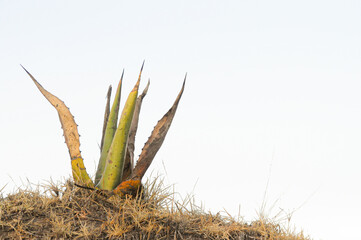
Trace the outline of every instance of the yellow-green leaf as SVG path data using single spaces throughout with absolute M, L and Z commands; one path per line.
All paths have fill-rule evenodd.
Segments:
M 100 147 L 100 151 L 102 151 L 103 147 L 105 133 L 108 120 L 110 113 L 110 100 L 111 96 L 112 86 L 110 85 L 108 89 L 107 96 L 107 101 L 105 109 L 103 125 L 102 134 L 101 144 Z
M 136 103 L 132 122 L 131 127 L 129 133 L 129 135 L 127 147 L 127 151 L 124 166 L 122 181 L 124 181 L 129 177 L 130 177 L 133 171 L 134 165 L 134 153 L 135 145 L 134 147 L 136 133 L 137 131 L 141 106 L 143 99 L 146 95 L 150 84 L 149 80 L 148 83 L 141 95 L 139 95 L 136 101 Z
M 105 167 L 106 163 L 106 159 L 115 133 L 117 128 L 117 125 L 119 109 L 122 83 L 124 74 L 124 69 L 120 80 L 118 86 L 114 101 L 108 118 L 105 132 L 104 137 L 104 139 L 101 151 L 101 155 L 99 161 L 95 178 L 95 185 L 98 185 L 101 178 L 104 172 Z
M 70 112 L 67 106 L 60 99 L 53 95 L 42 87 L 32 75 L 22 66 L 21 66 L 31 78 L 37 87 L 44 96 L 55 108 L 57 110 L 62 127 L 65 139 L 66 144 L 68 148 L 71 159 L 72 172 L 74 180 L 76 183 L 85 185 L 89 187 L 93 187 L 93 183 L 86 171 L 80 151 L 79 146 L 80 148 L 79 136 L 76 123 L 73 116 Z
M 99 183 L 99 188 L 106 190 L 112 190 L 120 183 L 122 176 L 124 164 L 124 159 L 126 154 L 128 137 L 131 124 L 134 113 L 135 105 L 138 93 L 138 91 L 143 65 L 137 82 L 133 89 L 129 95 L 124 107 L 119 123 L 118 127 L 116 131 L 111 145 L 109 151 L 106 161 L 105 169 L 103 173 L 102 177 Z

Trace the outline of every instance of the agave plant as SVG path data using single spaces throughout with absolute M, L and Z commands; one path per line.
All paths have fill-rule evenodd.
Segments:
M 149 81 L 143 92 L 138 97 L 138 90 L 144 63 L 143 64 L 138 79 L 133 89 L 130 93 L 126 101 L 118 123 L 118 116 L 124 70 L 117 88 L 115 97 L 111 108 L 110 109 L 111 85 L 108 90 L 101 143 L 101 152 L 96 174 L 93 182 L 86 171 L 79 147 L 80 146 L 78 130 L 74 118 L 69 109 L 64 102 L 43 88 L 41 84 L 22 66 L 21 66 L 31 78 L 37 87 L 44 96 L 57 110 L 64 134 L 66 144 L 68 148 L 71 160 L 72 174 L 75 183 L 84 187 L 110 191 L 115 194 L 123 196 L 128 195 L 135 195 L 140 187 L 142 178 L 150 165 L 161 146 L 169 129 L 171 124 L 184 89 L 185 82 L 185 78 L 181 89 L 173 105 L 163 117 L 158 121 L 151 134 L 144 146 L 134 168 L 134 144 L 142 101 L 146 94 L 150 83 Z

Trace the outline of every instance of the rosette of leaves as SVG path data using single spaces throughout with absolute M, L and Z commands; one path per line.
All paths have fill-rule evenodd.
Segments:
M 138 125 L 140 111 L 143 99 L 146 96 L 150 82 L 149 81 L 142 93 L 138 97 L 138 92 L 144 61 L 137 82 L 129 95 L 118 121 L 119 108 L 124 71 L 118 85 L 112 107 L 110 107 L 111 85 L 108 90 L 101 143 L 101 153 L 94 182 L 89 176 L 84 165 L 80 150 L 79 134 L 77 128 L 74 118 L 69 109 L 63 101 L 49 92 L 22 66 L 21 66 L 31 78 L 37 87 L 44 96 L 53 106 L 57 110 L 62 127 L 66 144 L 68 148 L 71 160 L 72 174 L 75 183 L 84 187 L 110 191 L 114 194 L 123 196 L 128 195 L 136 195 L 141 185 L 141 180 L 161 146 L 165 138 L 174 117 L 185 86 L 185 78 L 181 89 L 175 101 L 172 106 L 168 111 L 157 123 L 143 148 L 135 166 L 134 165 L 134 143 Z

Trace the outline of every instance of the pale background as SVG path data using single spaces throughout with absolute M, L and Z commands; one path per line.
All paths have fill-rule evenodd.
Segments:
M 188 71 L 186 88 L 173 124 L 163 145 L 149 170 L 153 175 L 163 174 L 167 184 L 175 184 L 175 190 L 185 197 L 187 193 L 194 194 L 197 202 L 214 213 L 225 210 L 237 217 L 239 206 L 242 217 L 249 221 L 255 219 L 264 199 L 265 190 L 268 211 L 275 202 L 271 216 L 282 210 L 286 213 L 294 211 L 291 224 L 316 239 L 359 239 L 361 203 L 360 173 L 361 164 L 361 1 L 308 0 L 304 1 L 277 0 L 201 1 L 22 1 L 0 0 L 0 147 L 1 151 L 0 188 L 8 183 L 3 193 L 11 192 L 28 179 L 33 183 L 44 183 L 51 178 L 56 181 L 70 176 L 70 161 L 56 112 L 40 93 L 18 64 L 23 64 L 47 89 L 66 102 L 78 123 L 81 136 L 81 147 L 88 172 L 94 175 L 99 155 L 98 145 L 100 141 L 106 92 L 109 84 L 116 85 L 124 67 L 125 79 L 122 101 L 135 83 L 142 61 L 146 59 L 141 89 L 151 77 L 150 89 L 143 105 L 136 148 L 138 154 L 153 127 L 172 104 L 181 86 L 184 75 Z

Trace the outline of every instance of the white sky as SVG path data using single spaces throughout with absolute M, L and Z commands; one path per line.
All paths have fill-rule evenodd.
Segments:
M 9 192 L 27 178 L 34 183 L 43 183 L 51 178 L 55 180 L 70 176 L 70 161 L 56 112 L 40 93 L 19 65 L 23 64 L 45 88 L 64 100 L 75 117 L 81 136 L 81 147 L 88 172 L 94 175 L 98 159 L 106 92 L 109 84 L 116 85 L 124 67 L 123 101 L 135 82 L 143 59 L 146 61 L 141 88 L 151 79 L 151 85 L 143 104 L 137 142 L 137 155 L 156 123 L 172 104 L 181 86 L 184 74 L 188 72 L 186 88 L 171 129 L 149 172 L 164 174 L 167 184 L 176 184 L 176 190 L 184 196 L 193 192 L 197 201 L 213 212 L 226 210 L 236 217 L 240 205 L 242 216 L 247 220 L 255 219 L 262 202 L 268 179 L 267 199 L 268 209 L 277 200 L 273 215 L 281 209 L 287 212 L 297 209 L 291 222 L 315 239 L 355 239 L 359 234 L 361 207 L 360 169 L 361 165 L 361 2 L 343 0 L 267 1 L 263 0 L 213 1 L 61 1 L 20 1 L 0 0 L 0 146 L 1 152 L 0 187 L 8 183 L 5 192 Z

